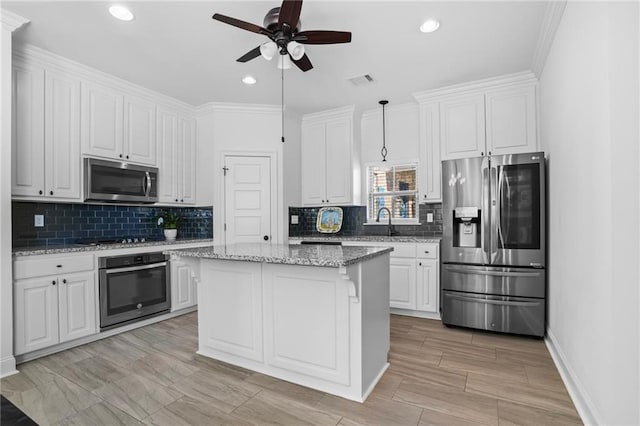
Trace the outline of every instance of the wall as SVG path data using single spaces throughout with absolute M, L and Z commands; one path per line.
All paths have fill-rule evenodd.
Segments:
M 638 3 L 568 2 L 540 79 L 541 143 L 548 156 L 549 251 L 548 260 L 548 342 L 559 363 L 571 393 L 585 422 L 597 424 L 638 424 L 639 379 L 638 232 L 639 215 L 638 150 Z
M 287 111 L 285 114 L 285 142 L 283 145 L 283 163 L 284 188 L 283 186 L 285 212 L 288 206 L 300 205 L 301 201 L 301 117 L 297 114 Z M 289 230 L 287 217 L 285 214 L 283 226 L 285 233 Z M 288 235 L 284 235 L 285 240 Z
M 150 240 L 164 240 L 162 228 L 158 226 L 157 219 L 165 210 L 180 214 L 181 220 L 178 229 L 178 239 L 213 238 L 212 208 L 137 206 L 77 204 L 21 202 L 14 202 L 12 204 L 12 225 L 13 247 L 27 247 L 77 243 L 81 240 L 104 240 L 120 238 L 144 238 Z M 44 227 L 34 227 L 34 214 L 44 215 Z

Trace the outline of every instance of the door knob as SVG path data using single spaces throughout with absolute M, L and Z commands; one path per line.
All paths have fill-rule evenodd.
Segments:
M 270 240 L 269 239 L 269 236 L 267 235 L 266 235 L 262 238 L 266 241 Z

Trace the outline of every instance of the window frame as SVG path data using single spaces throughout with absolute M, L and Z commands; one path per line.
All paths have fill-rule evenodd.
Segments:
M 372 197 L 377 195 L 390 196 L 401 196 L 405 195 L 414 196 L 416 201 L 415 208 L 415 218 L 391 218 L 392 225 L 420 225 L 419 218 L 419 202 L 420 188 L 419 189 L 420 176 L 419 159 L 408 159 L 399 161 L 373 162 L 369 162 L 365 164 L 366 196 L 366 220 L 365 225 L 385 225 L 389 222 L 386 218 L 386 212 L 383 213 L 384 219 L 381 217 L 380 222 L 376 222 L 376 212 L 369 212 L 372 205 Z M 407 191 L 372 192 L 370 176 L 370 167 L 390 168 L 394 168 L 393 176 L 395 180 L 396 176 L 395 168 L 415 168 L 416 179 L 415 186 L 415 190 Z M 372 213 L 373 217 L 369 216 Z

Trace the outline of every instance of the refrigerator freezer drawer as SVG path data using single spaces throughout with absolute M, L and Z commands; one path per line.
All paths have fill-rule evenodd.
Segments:
M 494 267 L 454 264 L 442 264 L 441 289 L 463 292 L 507 296 L 545 298 L 545 269 L 503 267 Z
M 543 337 L 545 333 L 545 299 L 506 297 L 444 291 L 442 295 L 442 322 L 447 325 L 453 325 L 485 330 Z

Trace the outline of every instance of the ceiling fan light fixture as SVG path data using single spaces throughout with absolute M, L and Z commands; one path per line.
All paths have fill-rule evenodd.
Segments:
M 431 33 L 435 31 L 439 28 L 440 24 L 438 20 L 431 18 L 425 21 L 420 27 L 420 31 L 424 33 Z
M 276 43 L 272 41 L 264 43 L 260 46 L 260 50 L 261 56 L 265 59 L 269 61 L 274 57 L 278 49 Z
M 291 68 L 292 67 L 292 63 L 288 55 L 284 54 L 283 56 L 282 54 L 279 56 L 277 68 L 286 70 Z
M 117 19 L 124 21 L 130 21 L 134 19 L 134 16 L 131 11 L 127 8 L 123 6 L 118 5 L 114 5 L 109 8 L 109 13 L 114 17 Z
M 295 41 L 292 41 L 287 44 L 287 50 L 288 52 L 295 61 L 299 60 L 304 56 L 305 52 L 304 45 L 301 44 Z

